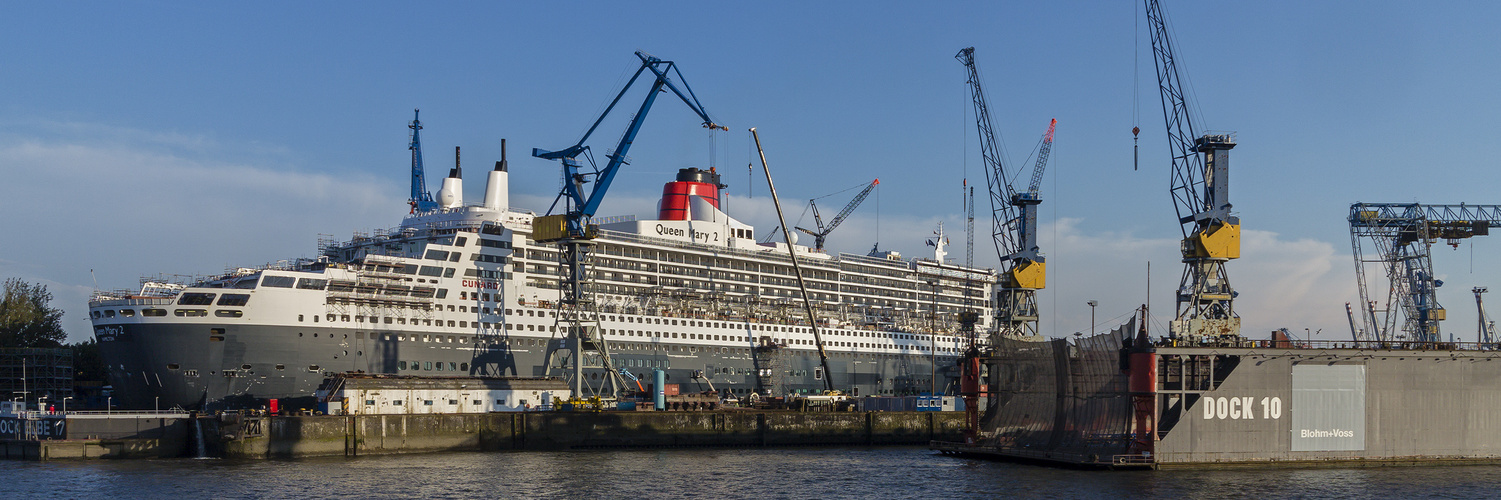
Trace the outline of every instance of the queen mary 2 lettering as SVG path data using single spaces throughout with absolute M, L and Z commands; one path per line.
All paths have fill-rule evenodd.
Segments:
M 822 373 L 809 320 L 802 307 L 786 243 L 757 243 L 755 229 L 719 209 L 719 175 L 712 169 L 683 168 L 667 185 L 656 219 L 597 218 L 586 284 L 595 304 L 592 311 L 575 310 L 559 299 L 564 278 L 557 246 L 531 240 L 535 213 L 509 207 L 504 160 L 489 175 L 484 203 L 463 203 L 459 168 L 449 173 L 438 201 L 419 200 L 398 227 L 320 244 L 318 256 L 176 283 L 145 281 L 139 289 L 95 294 L 89 311 L 118 401 L 130 406 L 203 408 L 259 407 L 268 398 L 310 398 L 326 375 L 342 372 L 412 375 L 547 376 L 547 358 L 565 336 L 568 315 L 590 315 L 609 344 L 610 365 L 643 379 L 659 368 L 685 392 L 714 388 L 727 395 L 781 395 L 822 390 L 822 376 L 832 376 L 836 387 L 862 395 L 909 394 L 952 387 L 959 376 L 955 364 L 968 342 L 957 330 L 958 316 L 967 309 L 978 312 L 981 331 L 990 329 L 996 272 L 923 258 L 905 259 L 895 252 L 832 255 L 803 246 L 792 247 L 804 270 L 832 373 Z M 585 368 L 582 375 L 593 380 L 611 375 L 601 368 Z

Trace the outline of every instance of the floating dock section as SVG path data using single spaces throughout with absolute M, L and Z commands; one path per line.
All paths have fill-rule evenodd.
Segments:
M 1186 346 L 1131 337 L 1119 331 L 1080 339 L 1042 342 L 1002 341 L 988 362 L 990 401 L 974 441 L 938 441 L 931 446 L 944 453 L 1021 460 L 1093 468 L 1150 468 L 1293 465 L 1402 465 L 1501 462 L 1501 390 L 1501 353 L 1494 346 L 1448 343 L 1301 342 L 1282 340 L 1232 342 L 1224 345 Z

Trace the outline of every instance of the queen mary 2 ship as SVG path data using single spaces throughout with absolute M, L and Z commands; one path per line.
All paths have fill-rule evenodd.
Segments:
M 549 370 L 548 357 L 565 346 L 568 314 L 580 314 L 559 301 L 563 276 L 557 246 L 531 240 L 534 213 L 508 207 L 508 174 L 504 159 L 489 174 L 483 203 L 464 204 L 459 166 L 451 170 L 435 201 L 417 204 L 397 228 L 319 244 L 319 256 L 179 283 L 143 279 L 140 290 L 96 293 L 89 314 L 119 403 L 136 407 L 234 408 L 260 406 L 265 399 L 311 397 L 325 376 L 341 372 L 435 376 L 574 376 L 574 370 Z M 806 279 L 831 373 L 824 373 L 785 242 L 759 243 L 755 229 L 720 210 L 720 180 L 714 169 L 685 168 L 665 187 L 656 219 L 601 218 L 591 252 L 588 284 L 595 306 L 587 314 L 608 346 L 608 363 L 586 363 L 581 375 L 594 382 L 626 374 L 645 380 L 657 368 L 684 392 L 714 389 L 725 395 L 785 395 L 822 390 L 827 376 L 834 387 L 861 395 L 907 394 L 948 389 L 958 376 L 954 363 L 971 338 L 957 327 L 961 312 L 976 312 L 979 332 L 989 329 L 996 271 L 946 264 L 941 237 L 931 258 L 904 259 L 895 252 L 835 255 L 792 244 Z

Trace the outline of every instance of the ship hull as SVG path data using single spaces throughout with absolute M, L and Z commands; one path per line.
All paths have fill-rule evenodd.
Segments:
M 392 334 L 348 328 L 311 328 L 245 325 L 221 327 L 222 335 L 201 324 L 170 325 L 117 325 L 98 335 L 118 407 L 141 409 L 152 408 L 218 409 L 261 408 L 268 399 L 281 399 L 285 408 L 313 407 L 312 394 L 328 374 L 343 372 L 435 376 L 565 376 L 569 374 L 548 373 L 546 359 L 560 341 L 549 337 Z M 713 389 L 730 396 L 742 396 L 774 384 L 778 394 L 813 393 L 825 388 L 815 351 L 786 349 L 753 353 L 756 347 L 693 346 L 674 353 L 669 349 L 648 349 L 652 344 L 622 341 L 611 344 L 615 369 L 624 369 L 648 382 L 654 369 L 662 368 L 669 384 L 678 384 L 683 393 Z M 957 377 L 953 356 L 845 352 L 833 354 L 829 360 L 834 386 L 858 394 L 912 394 L 950 389 Z M 586 365 L 583 372 L 590 386 L 605 387 L 606 370 Z M 777 373 L 757 383 L 763 368 Z

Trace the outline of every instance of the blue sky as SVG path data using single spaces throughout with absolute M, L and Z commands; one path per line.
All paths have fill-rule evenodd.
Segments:
M 1145 265 L 1151 260 L 1154 313 L 1167 316 L 1179 271 L 1162 115 L 1140 8 L 1135 2 L 990 2 L 921 4 L 888 2 L 646 3 L 583 2 L 406 4 L 402 3 L 109 4 L 10 3 L 0 41 L 0 207 L 7 213 L 0 242 L 0 275 L 45 283 L 57 296 L 73 340 L 89 336 L 85 302 L 91 289 L 133 288 L 141 275 L 208 273 L 313 254 L 318 235 L 395 226 L 406 209 L 407 123 L 413 107 L 422 107 L 430 184 L 435 189 L 456 145 L 464 146 L 470 199 L 480 196 L 483 167 L 498 158 L 500 137 L 511 142 L 513 204 L 543 211 L 558 187 L 556 164 L 526 157 L 529 149 L 571 146 L 635 67 L 638 48 L 676 62 L 712 117 L 732 129 L 712 139 L 680 102 L 659 99 L 601 213 L 648 215 L 661 186 L 680 167 L 717 165 L 736 195 L 746 195 L 749 126 L 758 127 L 787 210 L 796 216 L 805 200 L 881 178 L 881 188 L 829 239 L 831 249 L 862 253 L 876 243 L 917 256 L 936 222 L 945 222 L 962 257 L 961 178 L 981 179 L 963 67 L 951 57 L 962 47 L 975 46 L 992 113 L 1014 169 L 1024 164 L 1051 117 L 1060 121 L 1044 191 L 1042 242 L 1052 282 L 1041 294 L 1044 333 L 1063 335 L 1089 327 L 1087 300 L 1100 300 L 1100 324 L 1145 301 Z M 1351 202 L 1496 203 L 1501 56 L 1494 30 L 1501 6 L 1482 3 L 1191 2 L 1166 3 L 1204 129 L 1236 131 L 1231 197 L 1247 231 L 1245 257 L 1229 266 L 1248 336 L 1260 337 L 1273 328 L 1323 330 L 1327 339 L 1347 336 L 1342 303 L 1356 300 L 1345 215 Z M 1474 336 L 1473 285 L 1501 286 L 1496 243 L 1479 238 L 1453 250 L 1435 246 L 1449 333 Z M 775 224 L 762 180 L 754 182 L 751 200 L 732 200 L 731 211 L 768 231 Z M 622 112 L 596 134 L 595 148 L 608 150 L 624 125 Z M 1131 126 L 1141 126 L 1140 171 L 1131 171 Z M 977 261 L 994 263 L 994 252 L 985 238 L 976 245 Z M 835 212 L 852 192 L 819 201 Z

